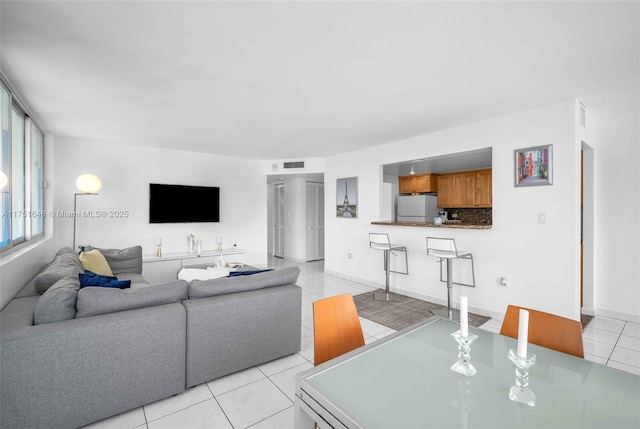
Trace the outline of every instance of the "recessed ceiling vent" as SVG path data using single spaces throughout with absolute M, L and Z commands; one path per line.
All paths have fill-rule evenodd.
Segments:
M 304 168 L 304 161 L 297 161 L 293 162 L 284 162 L 284 164 L 283 168 L 286 169 L 295 169 Z

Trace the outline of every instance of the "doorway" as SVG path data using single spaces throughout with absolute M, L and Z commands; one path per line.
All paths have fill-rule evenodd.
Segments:
M 324 259 L 324 183 L 314 182 L 306 182 L 306 261 L 312 261 Z
M 581 313 L 586 315 L 595 316 L 595 295 L 594 272 L 594 256 L 595 252 L 594 245 L 594 172 L 595 167 L 594 162 L 594 152 L 593 148 L 583 141 L 581 144 L 581 169 L 580 204 L 580 250 L 580 301 Z
M 284 192 L 284 183 L 278 183 L 273 186 L 273 238 L 273 248 L 272 250 L 273 256 L 283 258 L 284 256 L 284 215 L 285 211 Z

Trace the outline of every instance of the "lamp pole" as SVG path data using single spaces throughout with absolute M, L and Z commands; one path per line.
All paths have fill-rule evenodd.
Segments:
M 73 248 L 75 252 L 76 246 L 77 219 L 78 215 L 77 208 L 77 195 L 98 195 L 97 193 L 101 187 L 101 183 L 100 179 L 96 176 L 92 174 L 83 174 L 77 178 L 76 182 L 76 186 L 81 193 L 74 193 L 73 223 Z

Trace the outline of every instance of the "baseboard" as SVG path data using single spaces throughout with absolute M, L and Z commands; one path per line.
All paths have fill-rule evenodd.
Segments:
M 351 281 L 373 287 L 384 289 L 385 285 L 375 282 L 370 281 L 357 277 L 348 276 L 341 273 L 330 270 L 325 269 L 325 273 L 330 275 Z M 392 291 L 395 289 L 391 288 L 389 289 Z
M 447 306 L 447 301 L 444 299 L 394 287 L 390 287 L 390 291 L 413 298 L 431 302 L 440 305 Z M 325 273 L 341 278 L 373 287 L 381 289 L 385 289 L 385 285 L 380 283 L 369 281 L 358 277 L 348 276 L 344 274 L 325 269 Z M 489 317 L 493 319 L 502 320 L 504 319 L 504 313 L 500 313 L 492 312 L 482 308 L 470 306 L 469 311 L 482 316 Z M 459 303 L 454 302 L 453 307 L 459 310 Z
M 581 309 L 581 313 L 582 315 L 591 316 L 593 317 L 596 316 L 596 312 L 594 308 L 588 307 L 582 307 Z
M 636 323 L 640 323 L 640 316 L 621 312 L 614 311 L 603 309 L 596 309 L 595 314 L 596 317 L 600 316 L 614 319 L 628 321 Z

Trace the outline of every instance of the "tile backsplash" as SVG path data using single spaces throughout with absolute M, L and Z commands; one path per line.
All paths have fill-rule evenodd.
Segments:
M 459 220 L 466 224 L 492 225 L 492 208 L 449 208 L 445 209 L 448 213 L 448 220 Z M 452 216 L 453 214 L 457 214 L 457 219 Z

